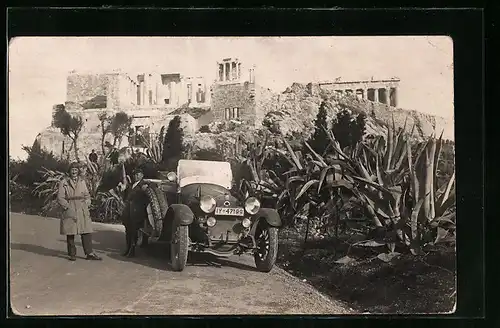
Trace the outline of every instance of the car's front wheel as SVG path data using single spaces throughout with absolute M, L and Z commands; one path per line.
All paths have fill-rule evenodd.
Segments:
M 181 271 L 184 269 L 187 262 L 189 242 L 189 230 L 188 226 L 182 225 L 177 225 L 173 230 L 171 246 L 171 264 L 174 271 Z
M 267 222 L 260 222 L 256 230 L 255 234 L 255 238 L 257 249 L 254 254 L 254 258 L 256 266 L 259 271 L 266 272 L 270 272 L 275 263 L 277 258 L 278 248 L 278 228 L 268 225 Z

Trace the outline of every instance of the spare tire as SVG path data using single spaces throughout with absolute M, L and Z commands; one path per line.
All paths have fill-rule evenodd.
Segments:
M 163 190 L 162 189 L 156 186 L 152 189 L 155 191 L 156 197 L 158 201 L 160 207 L 161 213 L 161 219 L 163 219 L 168 209 L 168 204 L 166 196 Z
M 150 204 L 154 223 L 154 227 L 153 235 L 155 235 L 161 231 L 161 227 L 162 217 L 163 219 L 161 208 L 158 199 L 154 190 L 155 186 L 149 185 L 146 189 L 146 193 L 148 197 L 149 201 L 149 206 Z

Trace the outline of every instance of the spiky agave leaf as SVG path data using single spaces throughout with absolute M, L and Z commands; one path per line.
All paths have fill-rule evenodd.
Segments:
M 305 193 L 314 185 L 319 183 L 319 180 L 314 179 L 314 180 L 307 181 L 302 187 L 301 189 L 295 198 L 295 200 L 297 200 Z
M 321 167 L 325 167 L 328 166 L 324 160 L 318 153 L 314 151 L 310 145 L 305 140 L 304 144 L 317 160 L 320 164 L 319 166 Z
M 302 170 L 303 168 L 303 167 L 293 150 L 290 145 L 285 138 L 282 138 L 283 141 L 285 145 L 292 160 L 292 164 L 299 170 Z

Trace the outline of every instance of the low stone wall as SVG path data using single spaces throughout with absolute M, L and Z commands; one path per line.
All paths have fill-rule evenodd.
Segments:
M 74 160 L 75 156 L 73 148 L 70 151 L 71 143 L 71 139 L 62 135 L 60 131 L 50 128 L 48 128 L 39 134 L 36 139 L 40 144 L 41 148 L 51 152 L 57 157 L 64 158 L 69 155 L 70 160 Z M 101 137 L 99 134 L 82 132 L 80 135 L 77 143 L 79 156 L 79 160 L 84 160 L 90 153 L 93 148 L 96 152 L 100 157 L 102 155 L 101 144 Z M 124 137 L 119 147 L 124 147 L 128 146 L 128 140 Z M 113 137 L 109 134 L 104 141 L 113 142 Z

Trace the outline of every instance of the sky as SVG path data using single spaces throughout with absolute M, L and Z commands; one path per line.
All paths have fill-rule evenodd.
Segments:
M 98 72 L 118 69 L 131 74 L 149 72 L 180 73 L 186 76 L 204 76 L 209 82 L 215 79 L 217 61 L 227 57 L 239 58 L 244 66 L 255 65 L 255 82 L 280 93 L 294 82 L 304 83 L 340 79 L 344 81 L 366 79 L 383 79 L 397 77 L 401 79 L 398 97 L 399 107 L 453 119 L 453 40 L 445 36 L 428 36 L 328 37 L 149 37 L 24 37 L 10 40 L 8 56 L 9 78 L 9 154 L 15 158 L 25 158 L 25 152 L 21 149 L 22 145 L 31 145 L 38 133 L 50 125 L 52 106 L 66 101 L 66 77 L 71 70 Z

